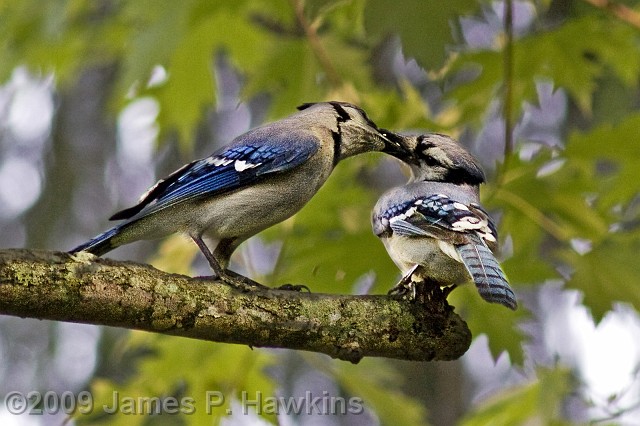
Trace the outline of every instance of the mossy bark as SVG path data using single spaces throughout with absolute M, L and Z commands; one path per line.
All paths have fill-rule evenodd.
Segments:
M 206 340 L 249 345 L 253 347 L 278 347 L 319 352 L 356 363 L 364 356 L 376 356 L 420 361 L 457 359 L 468 349 L 472 336 L 465 323 L 441 297 L 415 303 L 395 300 L 387 296 L 360 296 L 319 294 L 278 290 L 258 291 L 243 293 L 218 281 L 165 273 L 147 265 L 97 258 L 91 255 L 70 255 L 65 253 L 18 249 L 0 250 L 0 314 L 43 319 L 122 327 Z

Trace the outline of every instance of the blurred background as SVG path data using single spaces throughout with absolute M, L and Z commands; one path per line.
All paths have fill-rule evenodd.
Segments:
M 640 261 L 640 94 L 640 2 L 588 0 L 488 1 L 382 0 L 232 0 L 137 0 L 0 2 L 0 247 L 67 250 L 108 228 L 108 216 L 133 204 L 149 186 L 184 163 L 207 155 L 252 127 L 289 115 L 303 102 L 342 100 L 359 104 L 379 126 L 400 131 L 440 131 L 454 136 L 482 161 L 490 182 L 481 189 L 483 202 L 499 225 L 503 265 L 521 302 L 517 312 L 484 303 L 471 285 L 456 289 L 449 298 L 475 335 L 470 349 L 459 361 L 422 363 L 366 358 L 357 366 L 316 354 L 210 343 L 118 329 L 0 316 L 0 398 L 12 391 L 91 392 L 97 408 L 112 402 L 114 390 L 127 397 L 195 398 L 195 412 L 188 415 L 108 415 L 98 408 L 89 414 L 12 415 L 0 404 L 1 425 L 119 424 L 328 425 L 392 425 L 640 424 Z M 370 210 L 382 192 L 407 178 L 397 161 L 372 154 L 342 162 L 320 193 L 298 215 L 246 242 L 234 256 L 232 268 L 267 284 L 305 283 L 315 292 L 384 294 L 400 276 L 370 228 Z M 161 241 L 135 243 L 115 250 L 107 257 L 150 263 L 162 270 L 193 275 L 210 275 L 207 264 L 191 242 L 177 235 Z M 252 401 L 257 394 L 274 398 L 316 396 L 362 402 L 362 411 L 334 413 L 327 405 L 291 413 L 241 408 L 244 390 Z M 221 392 L 225 400 L 208 414 L 204 407 L 206 391 Z

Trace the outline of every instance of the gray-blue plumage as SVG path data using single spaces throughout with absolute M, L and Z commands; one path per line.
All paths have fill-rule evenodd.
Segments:
M 391 292 L 400 294 L 413 290 L 413 281 L 432 280 L 443 286 L 457 285 L 473 279 L 481 297 L 490 302 L 500 303 L 512 309 L 517 307 L 516 298 L 493 252 L 497 249 L 497 231 L 495 225 L 487 213 L 479 204 L 479 184 L 484 181 L 484 174 L 474 158 L 449 137 L 437 133 L 417 136 L 394 136 L 405 139 L 405 145 L 412 147 L 414 154 L 411 166 L 412 176 L 408 184 L 390 190 L 381 197 L 374 208 L 372 223 L 374 232 L 382 241 L 391 257 L 403 273 L 403 278 Z
M 372 151 L 382 151 L 402 158 L 408 154 L 399 140 L 389 140 L 358 106 L 341 102 L 323 102 L 300 106 L 300 111 L 284 119 L 250 130 L 208 157 L 187 164 L 156 184 L 143 195 L 137 205 L 117 213 L 110 218 L 124 222 L 74 249 L 70 252 L 87 251 L 97 255 L 101 255 L 121 245 L 144 239 L 160 238 L 176 232 L 186 233 L 194 240 L 209 262 L 215 273 L 229 283 L 243 287 L 237 275 L 226 270 L 230 256 L 240 243 L 255 234 L 293 215 L 305 205 L 323 184 L 339 161 L 350 156 Z M 203 236 L 219 242 L 212 253 L 203 241 Z
M 456 249 L 473 280 L 482 298 L 489 302 L 502 304 L 512 309 L 517 307 L 515 295 L 510 287 L 506 277 L 495 257 L 483 241 L 476 235 L 471 235 L 471 242 L 464 245 L 456 246 Z

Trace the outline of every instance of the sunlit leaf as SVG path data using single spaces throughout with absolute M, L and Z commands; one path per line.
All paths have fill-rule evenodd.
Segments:
M 188 415 L 189 424 L 213 424 L 228 415 L 232 399 L 258 401 L 260 395 L 269 396 L 275 395 L 274 383 L 265 373 L 265 368 L 273 362 L 273 356 L 266 351 L 254 351 L 241 345 L 229 345 L 139 332 L 133 334 L 130 343 L 133 347 L 140 345 L 153 351 L 153 355 L 148 356 L 139 362 L 137 375 L 122 385 L 102 380 L 95 381 L 92 387 L 96 408 L 108 407 L 104 410 L 99 409 L 87 416 L 77 416 L 79 422 L 89 424 L 105 417 L 110 420 L 110 424 L 146 424 L 147 416 L 141 415 L 126 415 L 127 406 L 123 404 L 113 416 L 105 414 L 113 405 L 114 397 L 122 404 L 129 403 L 128 399 L 140 400 L 158 398 L 174 398 L 178 404 L 175 410 L 179 413 Z M 265 414 L 271 421 L 275 420 L 273 413 L 265 409 Z
M 187 275 L 191 274 L 191 267 L 194 257 L 199 255 L 198 247 L 191 240 L 180 234 L 175 234 L 162 241 L 155 256 L 147 262 L 151 265 L 165 272 Z
M 568 371 L 559 368 L 551 370 L 537 369 L 538 380 L 509 389 L 485 402 L 461 422 L 461 426 L 505 426 L 531 424 L 540 424 L 567 425 L 572 424 L 562 419 L 563 399 L 568 396 L 571 388 L 571 377 Z

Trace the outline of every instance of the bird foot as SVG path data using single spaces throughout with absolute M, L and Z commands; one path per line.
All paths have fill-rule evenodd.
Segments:
M 416 284 L 416 297 L 412 302 L 418 305 L 433 313 L 442 313 L 447 312 L 453 309 L 448 303 L 447 298 L 451 291 L 458 286 L 454 284 L 449 286 L 441 287 L 440 283 L 427 279 Z
M 228 270 L 219 276 L 219 279 L 231 286 L 243 292 L 250 292 L 258 290 L 268 290 L 271 288 L 254 281 L 249 278 Z
M 416 296 L 416 286 L 414 282 L 410 280 L 403 279 L 393 287 L 393 288 L 389 290 L 388 295 L 396 299 L 401 300 L 406 300 L 410 301 L 415 300 Z
M 294 291 L 298 292 L 302 292 L 303 290 L 311 294 L 311 290 L 305 285 L 299 284 L 298 285 L 292 284 L 284 284 L 276 288 L 276 289 L 281 290 Z
M 451 292 L 456 288 L 457 288 L 457 284 L 452 284 L 454 285 L 447 286 L 442 288 L 442 293 L 445 299 L 446 299 Z

